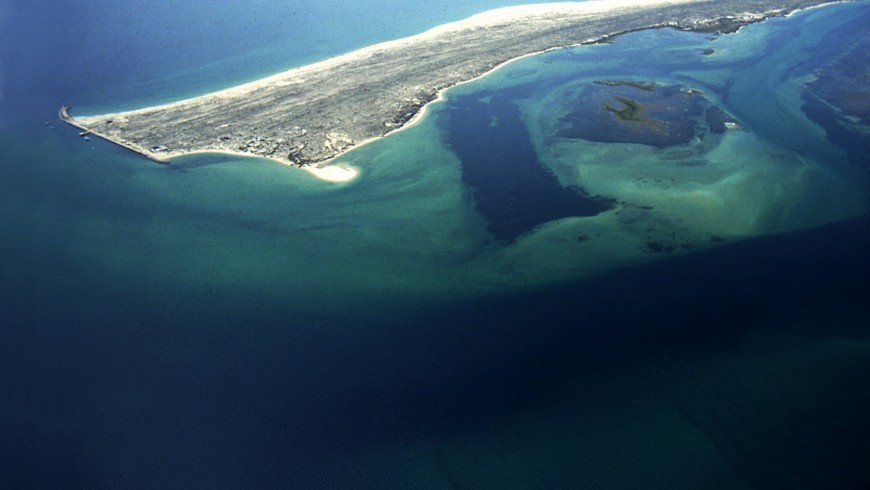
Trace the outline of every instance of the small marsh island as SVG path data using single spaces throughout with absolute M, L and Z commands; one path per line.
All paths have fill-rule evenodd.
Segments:
M 771 1 L 749 0 L 600 0 L 584 2 L 544 4 L 498 9 L 429 30 L 416 36 L 379 44 L 318 63 L 289 70 L 261 80 L 187 100 L 120 113 L 73 117 L 65 107 L 60 116 L 86 133 L 102 137 L 160 162 L 191 153 L 226 153 L 267 158 L 286 164 L 305 167 L 320 178 L 337 181 L 353 179 L 356 171 L 345 167 L 320 165 L 364 143 L 386 135 L 411 123 L 445 89 L 483 75 L 511 59 L 555 48 L 603 41 L 622 32 L 659 27 L 715 32 L 732 31 L 748 23 L 829 2 L 825 0 L 789 0 Z M 625 112 L 631 104 L 613 110 Z

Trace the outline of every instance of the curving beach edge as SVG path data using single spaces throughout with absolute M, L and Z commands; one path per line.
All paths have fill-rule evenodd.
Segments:
M 62 120 L 81 130 L 81 134 L 103 138 L 162 164 L 186 154 L 221 153 L 270 159 L 280 163 L 301 167 L 316 178 L 332 182 L 351 182 L 359 171 L 348 164 L 334 164 L 332 160 L 360 146 L 410 126 L 422 119 L 427 105 L 440 99 L 446 89 L 478 78 L 511 61 L 553 49 L 605 41 L 625 32 L 664 27 L 705 32 L 732 32 L 750 23 L 835 1 L 829 0 L 596 0 L 585 2 L 551 3 L 502 8 L 478 14 L 460 21 L 446 24 L 414 36 L 374 45 L 317 63 L 299 67 L 263 79 L 186 100 L 124 112 L 76 117 L 64 106 L 58 114 Z

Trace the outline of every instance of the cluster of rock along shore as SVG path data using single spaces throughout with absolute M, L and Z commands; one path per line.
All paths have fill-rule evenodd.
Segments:
M 650 28 L 670 27 L 703 32 L 732 32 L 746 24 L 831 1 L 827 0 L 789 0 L 771 1 L 749 0 L 662 0 L 634 5 L 627 1 L 577 3 L 576 9 L 549 11 L 531 7 L 517 10 L 518 14 L 487 19 L 485 15 L 409 38 L 368 48 L 320 63 L 285 72 L 264 80 L 180 102 L 127 112 L 75 118 L 65 113 L 64 119 L 85 131 L 117 143 L 158 161 L 194 152 L 225 152 L 269 158 L 283 163 L 304 166 L 327 161 L 363 143 L 385 135 L 404 126 L 445 89 L 480 76 L 507 61 L 531 53 L 583 43 L 604 42 L 621 33 Z

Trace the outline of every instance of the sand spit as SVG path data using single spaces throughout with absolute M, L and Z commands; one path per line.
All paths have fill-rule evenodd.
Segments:
M 74 117 L 64 110 L 61 118 L 77 127 L 161 162 L 192 153 L 227 153 L 271 159 L 281 163 L 309 168 L 310 174 L 328 181 L 346 182 L 358 175 L 353 167 L 320 166 L 354 148 L 419 121 L 425 107 L 448 88 L 479 77 L 514 59 L 556 48 L 594 42 L 624 32 L 664 26 L 709 32 L 732 31 L 748 23 L 831 2 L 823 0 L 791 0 L 771 1 L 749 0 L 595 0 L 586 2 L 554 3 L 501 8 L 437 27 L 418 35 L 378 44 L 317 63 L 293 69 L 260 80 L 183 101 L 119 113 Z

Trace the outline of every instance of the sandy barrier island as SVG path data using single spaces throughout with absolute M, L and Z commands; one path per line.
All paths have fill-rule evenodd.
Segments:
M 351 181 L 358 173 L 351 165 L 330 162 L 348 151 L 419 121 L 425 106 L 440 97 L 443 91 L 458 84 L 473 80 L 514 59 L 557 48 L 604 41 L 621 33 L 650 28 L 668 27 L 705 32 L 732 32 L 746 24 L 833 1 L 821 0 L 594 0 L 585 2 L 551 3 L 497 9 L 434 28 L 419 35 L 378 44 L 327 60 L 283 72 L 264 79 L 182 101 L 118 113 L 74 117 L 65 106 L 60 118 L 86 133 L 109 140 L 162 164 L 176 157 L 197 153 L 223 153 L 272 159 L 283 164 L 299 166 L 320 179 L 337 182 Z

